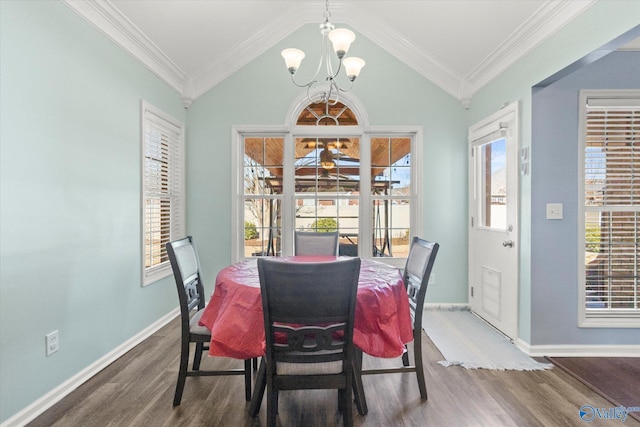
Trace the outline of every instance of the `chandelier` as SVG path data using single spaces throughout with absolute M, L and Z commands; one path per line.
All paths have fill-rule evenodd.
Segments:
M 352 87 L 354 81 L 358 76 L 365 63 L 363 59 L 355 57 L 345 57 L 351 44 L 355 39 L 355 34 L 347 29 L 337 29 L 330 21 L 330 15 L 328 1 L 327 0 L 324 15 L 325 21 L 319 26 L 322 37 L 322 49 L 320 59 L 315 73 L 309 82 L 302 84 L 296 81 L 295 74 L 305 56 L 302 50 L 294 48 L 284 49 L 281 54 L 285 61 L 287 69 L 291 75 L 292 81 L 298 87 L 307 88 L 307 97 L 311 103 L 321 102 L 325 104 L 325 113 L 317 119 L 317 124 L 326 118 L 332 119 L 337 123 L 337 119 L 329 114 L 329 107 L 337 104 L 340 92 L 348 92 Z M 343 66 L 349 83 L 348 89 L 340 86 L 336 79 Z M 332 63 L 329 42 L 331 43 L 338 60 L 336 71 Z M 320 84 L 318 77 L 324 64 L 327 75 L 324 79 L 324 84 Z

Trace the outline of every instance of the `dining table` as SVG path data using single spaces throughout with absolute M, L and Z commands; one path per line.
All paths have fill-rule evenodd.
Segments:
M 222 269 L 217 275 L 213 294 L 200 317 L 199 324 L 208 328 L 212 332 L 208 355 L 244 359 L 251 359 L 263 356 L 266 350 L 265 333 L 257 258 L 253 258 L 238 262 Z M 357 290 L 353 337 L 354 345 L 363 352 L 376 357 L 387 358 L 400 357 L 406 350 L 405 344 L 413 340 L 412 324 L 407 293 L 400 270 L 383 262 L 362 258 Z M 255 416 L 258 412 L 265 387 L 265 366 L 263 361 L 260 366 L 249 410 L 250 415 Z M 365 415 L 368 411 L 360 374 L 360 361 L 356 360 L 354 383 L 355 399 L 359 414 Z M 329 262 L 341 257 L 333 256 L 291 256 L 281 258 L 285 262 Z
M 208 355 L 244 359 L 256 358 L 265 354 L 266 347 L 263 315 L 257 259 L 253 258 L 235 263 L 220 270 L 216 278 L 214 291 L 201 316 L 199 324 L 208 328 L 212 332 Z M 405 350 L 405 344 L 413 340 L 412 324 L 408 298 L 400 270 L 383 262 L 362 258 L 357 291 L 353 340 L 356 347 L 370 355 L 383 358 L 393 358 L 401 356 Z M 291 256 L 281 258 L 287 262 L 327 262 L 340 258 L 333 256 Z

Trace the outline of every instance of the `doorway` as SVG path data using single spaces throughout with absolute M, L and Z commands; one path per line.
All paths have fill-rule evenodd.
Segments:
M 469 129 L 469 300 L 471 309 L 477 314 L 514 341 L 517 337 L 518 325 L 519 257 L 518 236 L 518 173 L 519 169 L 518 154 L 518 103 L 512 103 Z

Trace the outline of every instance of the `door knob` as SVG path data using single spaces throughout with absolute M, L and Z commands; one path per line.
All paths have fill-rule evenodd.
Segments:
M 514 243 L 512 240 L 509 240 L 502 242 L 503 247 L 511 247 L 509 248 L 513 247 Z

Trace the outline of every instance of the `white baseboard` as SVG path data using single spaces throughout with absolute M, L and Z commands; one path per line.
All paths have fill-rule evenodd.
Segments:
M 2 423 L 1 422 L 0 427 L 19 427 L 25 425 L 37 417 L 110 364 L 177 317 L 180 313 L 179 308 L 176 308 L 116 348 L 81 371 L 47 393 Z
M 468 310 L 470 309 L 469 304 L 465 303 L 425 303 L 423 307 L 424 310 L 436 310 L 449 311 Z
M 640 345 L 531 345 L 521 340 L 517 340 L 516 345 L 531 357 L 627 357 L 640 357 Z

